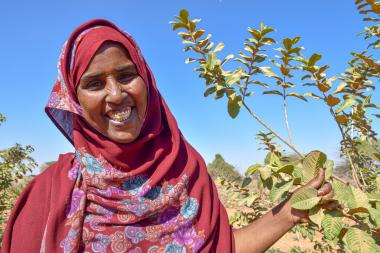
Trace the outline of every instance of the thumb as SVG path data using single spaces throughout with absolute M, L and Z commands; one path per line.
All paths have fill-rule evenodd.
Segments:
M 318 174 L 311 180 L 306 184 L 306 186 L 311 188 L 318 189 L 321 187 L 325 180 L 325 172 L 323 168 L 319 168 Z

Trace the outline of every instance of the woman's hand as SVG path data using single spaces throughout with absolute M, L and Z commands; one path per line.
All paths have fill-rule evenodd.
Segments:
M 318 190 L 318 195 L 322 197 L 322 203 L 323 207 L 328 209 L 332 209 L 336 208 L 336 203 L 331 201 L 334 195 L 331 183 L 325 182 L 325 174 L 324 169 L 320 168 L 317 176 L 315 177 L 304 186 L 296 190 L 297 191 L 304 188 L 312 188 Z M 308 214 L 308 210 L 298 210 L 291 207 L 290 201 L 292 197 L 290 197 L 286 204 L 291 219 L 294 225 L 300 223 L 309 221 Z
M 309 220 L 307 210 L 298 210 L 291 207 L 291 196 L 289 199 L 279 204 L 263 216 L 247 226 L 239 229 L 234 230 L 235 248 L 237 253 L 249 253 L 264 252 L 287 232 L 295 225 L 301 222 L 308 222 Z M 334 195 L 333 194 L 331 183 L 325 183 L 325 177 L 324 170 L 320 168 L 318 175 L 314 178 L 306 185 L 298 189 L 299 190 L 306 187 L 317 189 L 319 196 L 322 196 L 322 205 L 329 209 L 334 207 L 336 204 L 331 201 Z

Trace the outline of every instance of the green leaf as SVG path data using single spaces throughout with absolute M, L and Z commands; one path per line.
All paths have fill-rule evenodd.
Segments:
M 307 99 L 303 96 L 295 92 L 291 92 L 286 95 L 288 96 L 293 96 L 298 98 L 307 102 Z
M 293 44 L 291 39 L 290 38 L 286 38 L 283 40 L 283 44 L 287 50 L 290 50 L 292 46 L 292 44 Z
M 327 160 L 324 165 L 325 171 L 325 177 L 326 179 L 330 179 L 333 174 L 334 164 L 335 163 L 331 160 Z
M 242 188 L 246 187 L 248 185 L 252 182 L 252 178 L 250 177 L 245 177 L 243 180 L 242 184 L 241 185 Z
M 242 98 L 239 94 L 238 96 L 229 97 L 228 100 L 228 111 L 229 115 L 233 118 L 236 118 L 240 111 L 240 109 L 242 105 Z
M 343 82 L 339 84 L 333 93 L 334 94 L 336 94 L 342 91 L 348 84 L 349 83 Z
M 180 14 L 179 16 L 181 20 L 185 23 L 189 22 L 188 21 L 189 14 L 187 10 L 186 9 L 182 9 L 180 10 Z
M 336 121 L 340 124 L 347 124 L 349 121 L 348 117 L 346 115 L 342 114 L 340 115 L 336 115 L 335 120 L 336 118 Z
M 339 98 L 334 96 L 330 94 L 329 94 L 327 98 L 326 97 L 325 101 L 330 107 L 334 107 L 336 105 L 340 102 L 340 99 Z
M 358 228 L 354 227 L 350 227 L 351 228 L 348 228 L 346 234 L 345 232 L 344 240 L 350 250 L 354 253 L 369 253 L 376 252 L 377 248 L 378 248 L 376 245 L 374 240 L 369 234 L 362 230 Z
M 347 192 L 347 186 L 342 183 L 339 181 L 335 179 L 332 179 L 332 185 L 334 193 L 334 199 L 339 201 L 340 204 L 347 205 L 347 200 L 346 202 L 347 196 L 346 198 Z
M 367 193 L 367 198 L 368 196 L 369 201 L 376 201 L 380 202 L 380 193 L 376 194 L 377 193 Z M 380 177 L 377 177 L 377 181 L 379 180 L 380 182 Z M 376 172 L 379 173 L 379 171 Z
M 305 157 L 302 161 L 303 170 L 302 173 L 302 181 L 303 183 L 307 183 L 317 175 L 319 167 L 320 168 L 322 168 L 327 159 L 325 154 L 319 151 L 313 151 L 308 154 Z
M 272 77 L 277 79 L 279 80 L 283 80 L 280 77 L 271 70 L 271 67 L 260 67 L 260 69 L 264 74 L 264 75 L 268 77 Z
M 295 192 L 291 198 L 291 206 L 296 209 L 303 210 L 308 210 L 312 208 L 318 204 L 322 198 L 317 195 L 317 190 L 313 188 L 302 188 Z
M 316 62 L 320 60 L 322 56 L 319 54 L 313 54 L 309 59 L 307 65 L 310 66 L 314 66 Z
M 211 86 L 213 87 L 209 87 L 204 93 L 204 96 L 207 97 L 208 95 L 212 94 L 216 91 L 216 87 L 215 86 Z
M 295 184 L 299 185 L 300 183 L 301 185 L 302 172 L 303 170 L 302 165 L 300 161 L 296 161 L 298 162 L 294 163 L 293 177 L 295 178 Z
M 293 38 L 292 43 L 293 44 L 299 43 L 297 42 L 302 38 L 299 36 L 297 36 Z
M 192 63 L 190 62 L 194 62 L 197 60 L 192 58 L 188 58 L 185 60 L 185 64 Z
M 324 237 L 328 239 L 329 240 L 334 240 L 339 234 L 343 226 L 342 212 L 338 211 L 328 211 L 324 216 L 321 222 L 321 227 L 322 225 Z
M 277 170 L 277 173 L 285 173 L 291 175 L 292 175 L 294 169 L 294 165 L 290 164 L 288 164 L 283 166 Z
M 376 209 L 371 207 L 371 208 L 368 209 L 370 216 L 370 217 L 372 221 L 375 225 L 375 226 L 380 227 L 380 210 Z
M 253 165 L 252 165 L 246 170 L 245 175 L 245 176 L 249 176 L 254 174 L 261 166 L 262 168 L 262 165 L 257 163 Z
M 194 39 L 196 40 L 202 36 L 204 34 L 205 30 L 196 30 L 198 31 L 194 32 Z
M 256 40 L 260 40 L 261 38 L 261 32 L 256 29 L 254 29 L 250 27 L 248 27 L 248 31 Z
M 260 175 L 263 181 L 264 179 L 264 181 L 270 178 L 272 174 L 272 171 L 270 167 L 268 166 L 264 166 L 260 168 L 259 169 Z
M 176 29 L 183 28 L 188 29 L 187 25 L 183 23 L 177 22 L 173 22 L 170 24 L 173 24 L 173 28 L 172 26 L 173 31 L 178 30 Z
M 293 180 L 286 182 L 285 181 L 275 184 L 273 188 L 271 189 L 269 197 L 272 202 L 275 202 L 279 200 L 283 195 L 285 193 L 289 191 L 293 185 Z
M 308 215 L 309 215 L 309 219 L 314 223 L 320 228 L 321 228 L 321 224 L 323 217 L 324 219 L 324 215 L 323 208 L 319 205 L 316 206 L 309 210 Z
M 303 96 L 307 96 L 311 97 L 315 99 L 321 99 L 323 98 L 313 93 L 309 92 L 304 94 L 303 95 Z
M 268 152 L 264 161 L 265 164 L 273 167 L 279 166 L 277 165 L 281 162 L 280 161 L 279 157 L 275 154 L 271 152 Z
M 353 209 L 360 208 L 364 208 L 368 209 L 370 207 L 368 198 L 366 194 L 364 192 L 357 188 L 350 185 L 347 190 L 347 194 L 345 195 L 347 203 L 348 208 Z
M 238 69 L 231 73 L 226 79 L 226 83 L 227 85 L 231 85 L 239 81 L 242 77 L 246 76 L 246 75 L 243 69 L 242 68 L 238 68 Z
M 354 98 L 350 97 L 346 99 L 345 99 L 343 103 L 341 103 L 337 109 L 336 108 L 335 113 L 338 113 L 355 104 L 356 100 Z
M 229 60 L 235 57 L 234 56 L 233 54 L 229 54 L 229 56 L 228 54 L 222 62 L 221 65 L 222 66 Z
M 215 48 L 214 51 L 215 53 L 221 51 L 224 47 L 224 43 L 220 42 Z
M 211 34 L 208 34 L 206 38 L 201 40 L 197 43 L 200 48 L 204 47 L 212 36 Z
M 271 90 L 269 91 L 264 91 L 263 94 L 273 94 L 281 96 L 283 96 L 283 94 L 279 91 L 275 90 Z

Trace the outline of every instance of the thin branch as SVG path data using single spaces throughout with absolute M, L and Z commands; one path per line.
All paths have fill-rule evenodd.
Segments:
M 245 102 L 242 103 L 242 104 L 247 110 L 252 117 L 253 117 L 262 125 L 269 131 L 279 139 L 290 148 L 299 156 L 302 158 L 306 157 L 296 148 L 279 135 L 266 124 L 258 115 L 253 112 Z M 346 185 L 349 183 L 346 181 L 334 175 L 332 177 L 337 180 Z
M 346 148 L 344 148 L 344 151 L 349 161 L 351 169 L 352 169 L 352 174 L 354 181 L 356 185 L 359 189 L 362 189 L 360 182 L 358 178 L 358 173 L 356 167 L 353 162 L 351 156 Z M 341 126 L 337 121 L 336 119 L 336 115 L 331 106 L 330 109 L 330 113 L 333 117 L 337 125 L 342 136 L 343 141 L 347 141 L 347 139 Z M 352 146 L 353 145 L 350 139 L 349 140 L 348 140 Z M 325 94 L 323 92 L 324 97 L 326 98 Z
M 293 141 L 291 133 L 289 124 L 288 119 L 287 107 L 286 98 L 286 90 L 287 89 L 283 88 L 283 97 L 284 113 L 286 126 L 288 133 L 289 141 L 291 145 L 293 145 Z M 285 82 L 285 79 L 284 80 Z
M 245 102 L 243 102 L 243 105 L 247 110 L 252 117 L 253 117 L 268 130 L 279 139 L 295 152 L 301 157 L 304 157 L 304 155 L 297 149 L 291 144 L 284 139 L 268 126 L 260 117 L 251 110 Z

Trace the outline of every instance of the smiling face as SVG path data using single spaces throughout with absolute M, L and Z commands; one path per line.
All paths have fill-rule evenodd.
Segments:
M 106 42 L 99 48 L 80 80 L 77 89 L 77 96 L 80 104 L 83 110 L 83 116 L 89 125 L 113 141 L 121 143 L 129 143 L 133 141 L 138 137 L 141 130 L 147 105 L 147 91 L 145 82 L 139 75 L 135 65 L 131 60 L 128 53 L 125 48 L 116 43 Z

